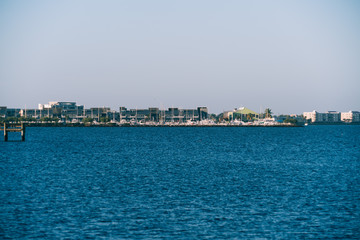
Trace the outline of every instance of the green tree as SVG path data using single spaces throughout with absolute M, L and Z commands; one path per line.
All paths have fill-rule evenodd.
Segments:
M 5 120 L 5 122 L 8 122 L 6 123 L 11 122 L 19 122 L 19 118 L 15 117 L 7 117 Z
M 93 118 L 88 117 L 84 117 L 86 118 L 83 118 L 82 122 L 85 123 L 92 123 L 93 122 Z
M 217 117 L 216 114 L 209 114 L 209 118 L 215 121 L 217 121 Z
M 41 120 L 39 121 L 44 122 L 54 122 L 52 121 L 57 122 L 59 121 L 59 118 L 55 117 L 51 118 L 53 117 L 43 117 L 39 119 Z
M 253 120 L 254 116 L 254 114 L 250 113 L 248 113 L 247 116 L 247 120 L 249 120 L 249 121 Z
M 108 117 L 100 117 L 100 122 L 106 123 L 110 121 Z
M 19 118 L 19 121 L 23 122 L 27 122 L 36 121 L 36 119 L 32 117 L 25 117 L 23 116 Z
M 267 118 L 271 118 L 272 117 L 272 113 L 271 109 L 267 108 L 265 110 L 265 117 Z
M 284 123 L 288 123 L 295 124 L 297 123 L 297 120 L 296 119 L 288 118 L 284 120 Z

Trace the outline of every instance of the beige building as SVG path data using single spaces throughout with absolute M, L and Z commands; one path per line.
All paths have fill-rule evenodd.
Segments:
M 348 122 L 360 122 L 360 112 L 356 111 L 351 111 L 347 112 L 342 112 L 341 115 L 341 121 Z

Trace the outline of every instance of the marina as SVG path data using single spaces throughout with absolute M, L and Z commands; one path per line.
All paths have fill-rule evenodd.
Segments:
M 38 122 L 33 121 L 31 122 L 26 122 L 27 127 L 191 127 L 189 128 L 196 127 L 250 127 L 303 127 L 303 124 L 281 123 L 275 121 L 243 122 L 222 122 L 218 123 L 209 121 L 195 122 L 188 122 L 184 123 L 180 122 L 168 122 L 164 123 L 154 122 L 138 122 L 134 121 L 128 122 L 110 122 L 106 123 L 102 122 L 94 122 L 90 123 L 76 122 L 77 123 L 71 122 L 60 121 Z

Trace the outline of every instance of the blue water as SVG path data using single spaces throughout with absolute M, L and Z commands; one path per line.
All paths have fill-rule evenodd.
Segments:
M 302 128 L 27 128 L 26 142 L 0 142 L 0 238 L 61 238 L 168 239 L 228 239 L 360 239 L 360 126 L 309 126 Z

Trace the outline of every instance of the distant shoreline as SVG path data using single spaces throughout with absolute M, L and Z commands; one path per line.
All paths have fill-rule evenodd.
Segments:
M 87 125 L 79 123 L 24 123 L 26 127 L 63 127 L 96 128 L 101 128 L 105 127 L 106 128 L 110 127 L 123 128 L 177 128 L 175 127 L 182 128 L 195 128 L 199 127 L 202 128 L 207 127 L 232 128 L 243 127 L 247 128 L 256 127 L 260 128 L 265 127 L 265 128 L 272 127 L 283 127 L 287 128 L 296 127 L 305 127 L 307 126 L 297 124 L 293 124 L 289 125 L 285 124 L 277 125 L 128 125 L 130 124 L 118 125 L 113 123 L 94 125 Z M 335 125 L 333 126 L 340 125 L 360 125 L 360 123 L 309 123 L 308 126 L 326 126 Z
M 25 127 L 75 127 L 94 128 L 105 127 L 105 128 L 109 127 L 124 128 L 177 128 L 175 127 L 184 128 L 191 128 L 202 127 L 200 128 L 209 127 L 230 127 L 234 128 L 239 127 L 303 127 L 303 125 L 120 125 L 112 124 L 90 125 L 86 125 L 77 123 L 73 124 L 51 123 L 26 123 Z
M 318 125 L 316 126 L 321 125 L 360 125 L 360 122 L 354 122 L 348 123 L 344 122 L 340 122 L 338 123 L 309 123 L 309 125 Z

